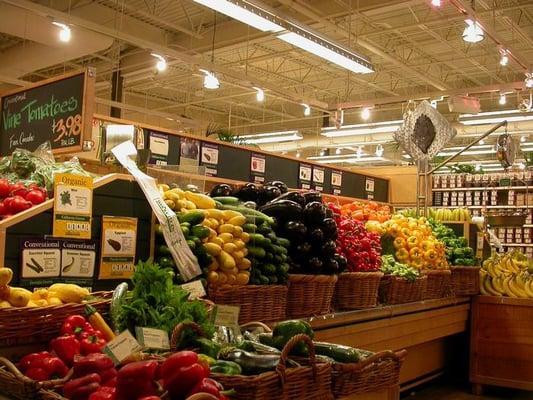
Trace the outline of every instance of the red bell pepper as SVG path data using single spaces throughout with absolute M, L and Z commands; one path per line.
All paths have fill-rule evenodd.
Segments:
M 111 387 L 112 387 L 116 388 L 117 384 L 118 381 L 116 375 L 115 377 L 108 380 L 104 382 L 102 386 Z
M 68 369 L 63 361 L 47 352 L 42 352 L 40 353 L 34 353 L 24 357 L 19 364 L 19 367 L 26 376 L 37 381 L 41 381 L 63 377 L 68 373 Z
M 20 360 L 18 364 L 18 368 L 23 372 L 25 372 L 35 361 L 50 357 L 52 357 L 51 353 L 47 351 L 41 351 L 43 352 L 32 353 L 25 356 Z
M 71 380 L 66 383 L 63 388 L 63 394 L 66 398 L 74 400 L 85 400 L 89 397 L 91 393 L 95 392 L 100 389 L 100 377 L 97 373 L 93 373 L 83 377 Z
M 143 396 L 143 397 L 136 399 L 139 400 L 161 400 L 161 398 L 162 397 L 153 395 L 151 396 Z
M 98 390 L 90 394 L 88 400 L 115 400 L 116 398 L 116 388 L 112 387 L 101 386 Z
M 74 335 L 78 336 L 84 332 L 91 332 L 94 330 L 90 324 L 83 315 L 71 315 L 65 319 L 61 328 L 61 335 Z
M 93 353 L 100 353 L 102 349 L 107 343 L 103 336 L 101 332 L 96 330 L 91 331 L 93 332 L 84 331 L 79 335 L 80 345 L 81 354 L 86 355 Z
M 77 338 L 73 335 L 64 335 L 66 336 L 61 336 L 55 339 L 51 340 L 50 345 L 52 349 L 62 361 L 69 366 L 73 365 L 74 357 L 80 353 L 80 343 Z
M 155 382 L 156 375 L 158 368 L 158 363 L 155 361 L 140 361 L 127 364 L 118 371 L 117 380 L 117 399 L 123 400 L 136 399 L 145 396 L 155 395 L 157 391 L 156 389 Z
M 208 378 L 204 378 L 196 384 L 188 394 L 187 397 L 191 396 L 198 393 L 207 393 L 212 395 L 218 398 L 220 397 L 220 390 L 218 386 L 218 382 L 217 382 L 212 379 Z
M 198 358 L 196 353 L 188 351 L 183 351 L 174 354 L 167 358 L 163 363 L 161 367 L 161 376 L 163 380 L 163 386 L 169 393 L 172 398 L 181 398 L 188 394 L 202 379 L 207 378 L 207 374 L 205 368 L 198 362 Z
M 85 356 L 78 355 L 74 358 L 73 367 L 74 376 L 77 377 L 83 376 L 92 373 L 96 373 L 100 374 L 103 382 L 114 377 L 115 376 L 103 377 L 103 373 L 110 369 L 114 369 L 114 365 L 113 361 L 110 357 L 105 354 L 101 353 L 95 353 Z
M 116 378 L 118 373 L 116 369 L 116 368 L 113 367 L 99 372 L 103 386 L 110 386 L 114 387 L 116 386 Z M 111 381 L 115 382 L 114 384 L 107 384 Z

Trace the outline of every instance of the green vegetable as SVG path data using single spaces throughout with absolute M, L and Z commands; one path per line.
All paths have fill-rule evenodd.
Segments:
M 110 313 L 112 324 L 114 328 L 115 332 L 120 331 L 116 328 L 119 326 L 119 321 L 120 309 L 123 301 L 127 293 L 128 289 L 128 285 L 125 281 L 117 285 L 113 292 L 110 304 Z
M 215 359 L 218 357 L 218 354 L 222 347 L 216 342 L 212 340 L 203 337 L 199 337 L 194 340 L 195 346 L 199 348 L 199 352 Z
M 277 323 L 272 332 L 272 339 L 274 346 L 280 350 L 282 350 L 286 343 L 294 336 L 298 334 L 304 334 L 308 336 L 312 339 L 314 338 L 314 333 L 310 325 L 306 322 L 302 320 L 288 320 Z M 304 356 L 308 355 L 308 349 L 305 343 L 299 342 L 301 343 L 296 344 L 293 350 L 292 354 Z
M 238 363 L 231 361 L 217 360 L 214 364 L 210 365 L 210 372 L 214 373 L 218 373 L 228 375 L 240 375 L 242 372 L 242 368 Z
M 208 237 L 210 233 L 210 229 L 202 225 L 196 225 L 191 228 L 191 234 L 196 237 L 200 239 L 204 239 Z
M 329 343 L 321 342 L 314 342 L 314 345 L 316 354 L 323 355 L 329 357 L 338 362 L 345 363 L 355 363 L 361 361 L 361 355 L 357 349 L 347 346 Z
M 118 331 L 122 332 L 128 328 L 133 333 L 138 326 L 161 329 L 171 334 L 176 325 L 182 322 L 195 322 L 200 326 L 206 337 L 211 338 L 214 332 L 214 328 L 208 317 L 207 309 L 203 302 L 196 300 L 188 301 L 189 293 L 173 283 L 173 272 L 169 269 L 162 268 L 157 264 L 149 260 L 145 262 L 139 262 L 131 279 L 133 284 L 133 290 L 124 297 L 118 312 Z M 180 343 L 182 347 L 188 344 L 193 344 L 197 334 L 187 328 L 183 333 Z
M 392 255 L 388 254 L 382 256 L 382 263 L 381 270 L 384 274 L 388 274 L 401 277 L 411 282 L 415 281 L 419 275 L 419 271 L 413 268 L 401 263 L 397 262 Z
M 192 226 L 197 225 L 202 223 L 205 217 L 205 216 L 204 212 L 195 210 L 190 210 L 192 211 L 181 212 L 177 213 L 178 220 L 179 220 L 181 224 L 185 222 L 189 223 Z
M 237 363 L 242 369 L 242 373 L 248 375 L 255 375 L 264 372 L 274 370 L 279 362 L 280 356 L 272 354 L 262 354 L 260 355 L 255 353 L 249 352 L 235 348 L 226 348 L 221 351 L 219 355 L 220 359 Z
M 272 333 L 259 333 L 257 336 L 259 342 L 267 346 L 274 347 L 274 345 Z
M 257 229 L 257 227 L 255 224 L 251 223 L 247 223 L 243 225 L 243 231 L 249 233 L 255 233 Z
M 249 246 L 247 247 L 248 251 L 248 254 L 252 257 L 256 257 L 261 258 L 265 257 L 266 253 L 265 249 L 264 249 L 260 247 L 255 247 Z
M 237 206 L 240 204 L 240 200 L 236 197 L 230 196 L 221 196 L 217 197 L 213 197 L 213 199 L 217 202 L 221 203 L 223 205 L 228 205 Z

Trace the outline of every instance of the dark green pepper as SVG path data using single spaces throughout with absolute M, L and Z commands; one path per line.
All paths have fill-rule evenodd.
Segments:
M 209 339 L 200 337 L 195 339 L 195 345 L 199 348 L 199 352 L 215 359 L 218 357 L 218 353 L 220 352 L 221 348 L 221 346 L 217 343 Z
M 210 372 L 214 373 L 218 373 L 228 375 L 240 375 L 242 372 L 242 368 L 238 363 L 231 361 L 217 360 L 214 364 L 210 365 Z
M 312 339 L 314 338 L 314 333 L 311 327 L 307 322 L 300 320 L 289 320 L 278 323 L 274 328 L 272 334 L 273 345 L 280 350 L 282 350 L 286 343 L 294 336 L 298 334 L 304 334 L 308 336 Z M 303 356 L 308 356 L 307 344 L 301 342 L 295 345 L 291 354 Z

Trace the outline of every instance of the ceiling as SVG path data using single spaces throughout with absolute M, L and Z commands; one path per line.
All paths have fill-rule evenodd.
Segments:
M 466 15 L 472 12 L 470 0 L 443 0 L 439 9 L 426 0 L 261 0 L 278 13 L 308 25 L 328 38 L 336 41 L 367 57 L 373 65 L 375 73 L 360 75 L 351 73 L 276 38 L 188 0 L 0 0 L 0 7 L 17 15 L 17 26 L 0 26 L 0 80 L 6 86 L 35 81 L 85 66 L 97 68 L 97 111 L 108 114 L 110 104 L 121 107 L 124 118 L 172 128 L 187 128 L 192 120 L 199 122 L 192 131 L 202 134 L 209 123 L 241 135 L 294 129 L 303 134 L 304 140 L 261 147 L 275 151 L 298 152 L 302 157 L 315 156 L 324 148 L 337 149 L 340 145 L 342 154 L 353 154 L 358 146 L 341 144 L 368 142 L 362 152 L 372 154 L 378 141 L 384 143 L 386 160 L 407 161 L 392 141 L 392 133 L 378 133 L 342 139 L 326 139 L 319 132 L 339 106 L 345 108 L 344 124 L 363 124 L 360 116 L 361 106 L 372 107 L 371 122 L 401 119 L 408 100 L 445 98 L 437 107 L 459 129 L 455 144 L 465 143 L 467 134 L 480 134 L 490 126 L 464 126 L 455 122 L 458 114 L 450 113 L 445 99 L 452 94 L 472 94 L 481 99 L 482 111 L 515 109 L 519 100 L 530 96 L 523 88 L 524 72 L 533 65 L 533 0 L 479 0 L 475 2 L 475 16 L 488 32 L 482 42 L 470 45 L 462 40 Z M 70 44 L 58 44 L 51 24 L 53 20 L 72 24 L 73 40 Z M 222 84 L 219 90 L 204 90 L 200 67 L 215 71 Z M 123 79 L 123 94 L 118 103 L 110 103 L 113 73 L 118 71 Z M 533 121 L 512 123 L 508 129 L 520 136 L 532 134 L 526 142 L 533 141 Z M 157 73 L 152 52 L 163 55 L 169 62 L 165 73 Z M 513 51 L 508 66 L 500 65 L 499 44 Z M 256 101 L 254 86 L 265 89 L 266 100 L 260 103 Z M 36 31 L 39 21 L 50 26 L 49 36 Z M 46 50 L 46 56 L 30 60 L 33 50 Z M 475 160 L 491 160 L 492 153 L 466 157 Z M 506 106 L 498 104 L 500 92 L 508 93 Z M 311 104 L 311 116 L 304 116 L 302 103 Z

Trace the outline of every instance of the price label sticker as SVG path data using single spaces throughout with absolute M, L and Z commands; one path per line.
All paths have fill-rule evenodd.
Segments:
M 170 350 L 170 345 L 168 333 L 165 331 L 157 329 L 144 327 L 136 327 L 135 329 L 137 338 L 139 342 L 145 349 Z
M 233 328 L 235 327 L 239 328 L 239 323 L 238 323 L 240 311 L 240 307 L 231 305 L 216 305 L 212 312 L 212 319 L 214 324 L 218 326 L 225 326 Z
M 201 281 L 200 280 L 196 280 L 196 281 L 189 282 L 181 285 L 181 289 L 182 288 L 188 292 L 189 292 L 189 299 L 193 300 L 196 299 L 204 297 L 206 294 L 205 289 Z
M 142 347 L 128 329 L 117 336 L 104 347 L 103 352 L 113 359 L 114 364 L 118 365 L 127 358 L 134 353 L 141 351 Z

